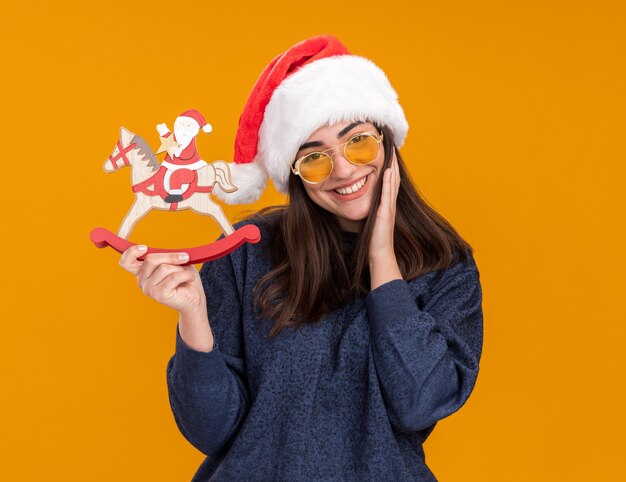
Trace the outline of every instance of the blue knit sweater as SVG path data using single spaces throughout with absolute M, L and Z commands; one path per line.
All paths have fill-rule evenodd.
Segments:
M 272 342 L 266 337 L 272 324 L 255 320 L 251 293 L 258 278 L 270 270 L 269 233 L 260 225 L 262 240 L 256 244 L 246 244 L 225 257 L 203 264 L 200 274 L 206 293 L 210 326 L 215 339 L 215 349 L 207 353 L 193 350 L 184 343 L 176 327 L 176 351 L 167 364 L 167 382 L 170 404 L 179 430 L 192 445 L 207 456 L 191 481 L 331 481 L 335 482 L 437 481 L 426 464 L 422 445 L 438 421 L 454 413 L 466 402 L 477 380 L 483 339 L 482 291 L 477 268 L 473 258 L 468 262 L 457 261 L 447 269 L 431 272 L 409 281 L 392 279 L 314 324 L 307 324 L 298 330 L 284 329 Z M 353 242 L 356 234 L 344 233 L 347 242 Z M 247 220 L 235 224 L 235 229 L 251 221 Z

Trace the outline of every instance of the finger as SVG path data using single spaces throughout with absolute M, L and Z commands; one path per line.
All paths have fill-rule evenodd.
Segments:
M 400 189 L 400 164 L 398 163 L 398 159 L 396 158 L 395 168 L 396 172 L 396 189 L 394 190 L 395 196 L 393 197 L 397 198 L 398 196 L 398 192 Z
M 178 294 L 178 288 L 185 283 L 190 283 L 195 279 L 192 273 L 185 271 L 181 271 L 169 275 L 158 285 L 153 288 L 153 296 L 157 301 L 164 300 L 166 301 L 174 297 Z
M 383 184 L 381 196 L 381 205 L 380 207 L 384 209 L 388 205 L 389 197 L 389 191 L 390 175 L 391 173 L 389 168 L 386 168 L 383 175 Z
M 389 175 L 388 190 L 387 194 L 388 198 L 387 199 L 389 212 L 391 212 L 393 208 L 393 201 L 394 191 L 393 193 L 395 182 L 395 176 L 393 167 L 389 167 Z
M 394 150 L 394 165 L 396 176 L 395 175 L 396 185 L 394 191 L 394 206 L 397 199 L 397 196 L 399 191 L 400 183 L 401 182 L 400 175 L 399 163 Z
M 119 265 L 124 269 L 130 272 L 136 276 L 144 261 L 139 261 L 137 258 L 145 254 L 147 247 L 144 245 L 133 245 L 126 249 L 122 254 L 119 261 Z
M 145 291 L 149 287 L 156 286 L 172 273 L 179 272 L 184 270 L 182 266 L 173 265 L 169 264 L 161 264 L 154 270 L 150 276 L 146 277 L 144 276 L 138 277 L 138 282 L 141 288 Z
M 150 277 L 150 283 L 156 285 L 161 283 L 165 280 L 171 275 L 178 272 L 184 272 L 190 274 L 190 280 L 194 280 L 195 278 L 199 276 L 198 270 L 192 265 L 178 266 L 166 264 L 162 264 L 156 269 Z
M 179 252 L 181 253 L 153 253 L 147 254 L 137 276 L 143 280 L 147 279 L 154 271 L 158 266 L 165 263 L 175 265 L 179 265 L 187 262 L 189 257 L 181 259 L 179 256 L 187 253 Z

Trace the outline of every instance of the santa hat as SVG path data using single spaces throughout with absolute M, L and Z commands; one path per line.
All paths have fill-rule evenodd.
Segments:
M 207 123 L 203 115 L 197 110 L 193 109 L 183 112 L 176 120 L 182 120 L 193 121 L 198 125 L 198 129 L 202 129 L 206 133 L 210 133 L 212 130 L 212 126 Z
M 408 125 L 396 93 L 383 71 L 369 59 L 353 55 L 332 35 L 321 35 L 300 42 L 273 59 L 259 77 L 241 114 L 235 140 L 234 163 L 229 164 L 232 181 L 239 189 L 231 193 L 225 193 L 216 185 L 213 193 L 224 202 L 231 204 L 252 203 L 259 199 L 270 177 L 279 192 L 287 194 L 290 169 L 299 148 L 313 132 L 323 126 L 345 121 L 369 121 L 386 126 L 392 131 L 396 147 L 402 147 L 408 130 Z

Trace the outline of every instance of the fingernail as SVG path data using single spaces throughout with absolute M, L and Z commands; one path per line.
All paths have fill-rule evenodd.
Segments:
M 180 253 L 178 256 L 179 260 L 182 261 L 187 261 L 189 259 L 189 255 L 186 253 Z
M 139 251 L 143 251 L 147 250 L 147 246 L 145 245 L 138 245 L 137 248 Z

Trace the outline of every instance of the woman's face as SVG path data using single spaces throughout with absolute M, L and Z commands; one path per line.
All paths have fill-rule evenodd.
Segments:
M 368 215 L 374 194 L 374 189 L 378 181 L 384 161 L 384 150 L 381 142 L 376 160 L 366 165 L 354 165 L 344 158 L 342 147 L 336 148 L 329 152 L 333 160 L 333 169 L 329 177 L 320 183 L 312 184 L 302 181 L 306 192 L 313 202 L 335 215 L 343 231 L 359 232 L 362 222 Z M 352 136 L 360 132 L 372 132 L 376 134 L 381 134 L 371 122 L 342 122 L 329 127 L 322 127 L 311 134 L 296 155 L 296 159 L 314 151 L 325 151 L 345 142 Z M 336 189 L 350 187 L 351 194 L 340 194 Z M 317 143 L 309 147 L 308 143 Z M 361 186 L 363 179 L 366 183 Z

